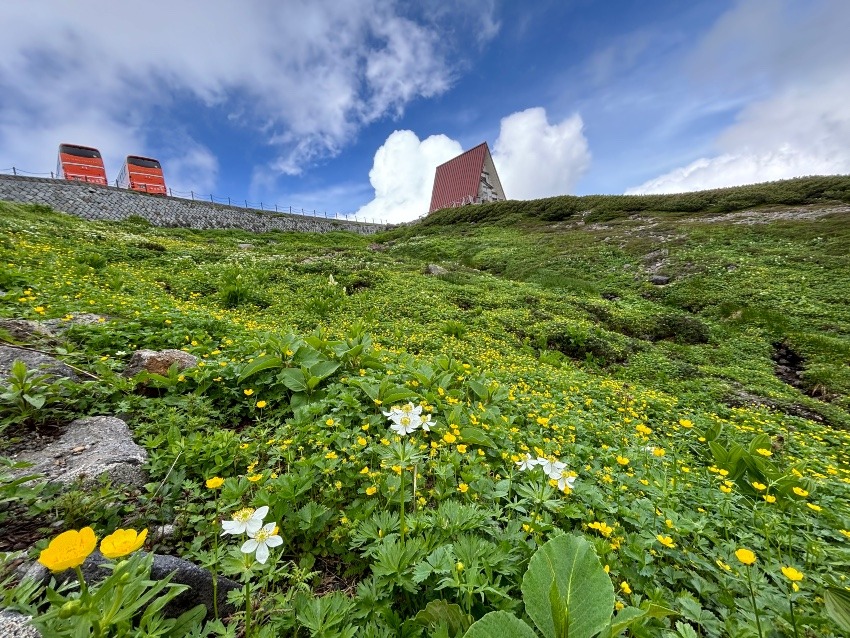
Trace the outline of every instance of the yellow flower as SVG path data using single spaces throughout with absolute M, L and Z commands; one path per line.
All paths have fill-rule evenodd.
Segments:
M 850 538 L 850 531 L 842 529 L 838 531 L 847 538 Z
M 464 444 L 460 444 L 456 446 L 457 451 L 461 453 L 461 454 L 465 454 L 467 451 L 467 446 Z
M 139 533 L 132 529 L 118 529 L 112 534 L 107 536 L 100 542 L 100 549 L 101 553 L 108 558 L 113 559 L 119 558 L 129 554 L 137 550 L 142 547 L 146 538 L 148 530 L 146 528 Z
M 794 568 L 795 567 L 787 566 L 781 569 L 782 573 L 792 582 L 801 581 L 804 577 L 803 573 Z
M 377 491 L 377 487 L 375 486 L 370 486 L 370 487 L 366 489 L 366 494 L 370 496 L 374 495 Z
M 443 439 L 446 443 L 450 444 L 455 442 L 456 441 L 456 437 L 454 434 L 450 433 L 446 433 L 443 437 Z
M 632 593 L 632 590 L 629 585 L 626 581 L 622 581 L 620 585 L 620 589 L 622 590 L 624 594 L 628 595 Z
M 263 400 L 261 400 L 256 403 L 256 407 L 259 409 L 262 409 L 266 407 L 267 406 L 267 402 Z
M 687 419 L 680 419 L 678 424 L 682 427 L 687 428 L 692 428 L 693 426 L 693 422 Z
M 246 389 L 242 392 L 244 392 L 245 396 L 250 396 L 254 394 L 254 390 L 249 388 L 250 389 Z
M 260 474 L 256 474 L 248 476 L 247 475 L 247 479 L 251 482 L 256 482 L 262 479 L 263 475 L 261 472 Z
M 767 503 L 775 503 L 776 501 L 776 497 L 772 495 L 768 494 L 762 496 Z
M 671 537 L 669 536 L 663 536 L 659 534 L 656 537 L 659 542 L 663 545 L 668 548 L 673 548 L 676 546 Z
M 622 610 L 625 606 L 624 603 L 620 602 L 621 601 L 616 601 L 615 604 L 615 609 L 618 611 Z
M 812 510 L 816 512 L 820 512 L 822 509 L 822 507 L 818 505 L 811 503 L 806 503 L 806 506 L 810 508 Z
M 220 477 L 212 477 L 205 482 L 206 487 L 210 489 L 216 489 L 222 486 L 224 479 Z
M 762 448 L 760 448 L 755 451 L 760 455 L 765 457 L 769 457 L 772 456 L 772 451 L 768 449 Z
M 759 491 L 763 491 L 767 489 L 767 486 L 757 481 L 753 481 L 755 482 L 752 482 L 752 486 L 757 490 Z
M 616 458 L 617 463 L 622 466 L 626 466 L 631 462 L 628 458 L 621 456 L 618 455 Z
M 736 550 L 735 555 L 738 560 L 745 565 L 753 565 L 756 561 L 756 557 L 755 553 L 748 549 L 744 548 L 739 548 L 741 549 Z
M 368 474 L 369 472 L 369 467 L 367 466 L 365 466 L 361 469 L 360 474 Z
M 326 459 L 336 459 L 337 457 L 337 455 L 335 451 L 329 451 L 325 456 Z
M 808 496 L 809 492 L 804 489 L 797 486 L 795 486 L 792 491 L 797 495 L 801 497 L 805 497 Z
M 368 442 L 364 437 L 360 437 L 357 439 L 357 443 L 362 446 L 366 446 Z
M 664 449 L 663 448 L 655 447 L 652 452 L 654 456 L 659 457 L 663 457 L 666 453 Z
M 469 487 L 466 483 L 460 483 L 457 488 L 461 493 L 465 493 L 468 491 Z
M 326 425 L 329 426 L 333 426 L 335 422 L 334 419 L 330 418 L 328 418 L 325 422 Z
M 70 530 L 63 533 L 51 540 L 48 547 L 39 554 L 38 562 L 54 572 L 59 572 L 82 565 L 85 560 L 94 550 L 97 544 L 97 539 L 91 527 L 86 527 L 80 530 Z

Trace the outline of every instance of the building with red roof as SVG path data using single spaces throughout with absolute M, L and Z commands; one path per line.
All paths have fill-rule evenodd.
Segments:
M 488 145 L 485 142 L 440 165 L 436 170 L 429 213 L 442 208 L 455 207 L 473 203 L 479 203 L 491 201 L 504 201 L 506 197 L 494 165 Z

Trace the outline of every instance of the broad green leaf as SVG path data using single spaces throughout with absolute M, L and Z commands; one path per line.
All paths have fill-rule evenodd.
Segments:
M 824 600 L 827 613 L 832 620 L 844 631 L 850 631 L 850 592 L 844 589 L 836 587 L 828 587 L 825 591 L 824 596 Z
M 44 405 L 46 397 L 41 395 L 32 396 L 28 394 L 24 394 L 23 397 L 26 401 L 36 409 L 40 409 Z
M 326 378 L 335 372 L 340 367 L 340 363 L 332 361 L 322 361 L 310 367 L 310 375 L 322 379 Z
M 389 389 L 382 393 L 381 399 L 384 405 L 387 406 L 403 401 L 418 398 L 418 395 L 414 392 L 408 389 L 401 387 L 388 388 Z
M 273 368 L 283 367 L 283 362 L 280 357 L 272 355 L 264 355 L 256 358 L 244 367 L 238 379 L 239 384 L 251 376 L 261 371 Z
M 465 634 L 463 638 L 537 638 L 535 632 L 524 622 L 507 612 L 503 611 L 495 611 L 487 614 L 473 624 Z
M 496 445 L 494 441 L 482 430 L 477 428 L 467 427 L 460 430 L 461 439 L 465 443 L 489 447 L 495 447 Z
M 473 390 L 473 391 L 482 401 L 486 401 L 489 397 L 489 393 L 487 388 L 484 384 L 474 380 L 469 380 L 467 383 L 469 388 Z
M 569 622 L 568 634 L 570 638 L 590 638 L 608 627 L 615 599 L 613 586 L 591 546 L 583 537 L 564 535 L 548 541 L 533 555 L 521 586 L 527 612 L 545 638 L 556 638 L 555 616 L 563 611 L 552 609 L 549 599 L 553 581 L 555 582 Z
M 752 454 L 757 454 L 757 449 L 764 449 L 771 450 L 772 443 L 771 439 L 768 435 L 764 434 L 759 434 L 753 438 L 749 446 L 749 452 Z
M 609 632 L 607 635 L 611 638 L 616 638 L 626 629 L 639 619 L 647 615 L 645 610 L 633 607 L 625 607 L 619 611 L 611 623 Z
M 294 392 L 306 392 L 308 389 L 304 375 L 301 369 L 295 368 L 285 368 L 279 375 L 280 380 L 288 388 Z
M 451 603 L 445 600 L 433 600 L 426 605 L 425 609 L 421 610 L 415 617 L 416 622 L 424 626 L 434 626 L 445 625 L 450 636 L 458 636 L 471 625 L 472 618 L 463 612 L 459 605 Z

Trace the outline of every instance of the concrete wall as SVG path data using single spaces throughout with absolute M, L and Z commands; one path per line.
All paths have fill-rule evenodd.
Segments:
M 102 186 L 67 180 L 0 175 L 0 200 L 44 204 L 59 211 L 90 220 L 120 221 L 132 215 L 143 217 L 153 225 L 161 227 L 178 227 L 198 229 L 219 229 L 238 228 L 253 232 L 284 231 L 321 232 L 344 230 L 367 235 L 387 229 L 387 225 L 269 212 L 195 200 L 151 195 L 108 186 Z

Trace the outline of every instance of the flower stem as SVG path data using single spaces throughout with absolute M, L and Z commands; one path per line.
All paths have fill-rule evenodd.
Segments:
M 795 616 L 794 606 L 791 594 L 789 591 L 788 597 L 790 612 L 794 634 L 795 638 L 799 638 L 797 626 L 796 615 Z
M 247 581 L 245 585 L 246 614 L 245 621 L 245 638 L 250 638 L 252 632 L 251 629 L 251 620 L 252 622 L 251 614 L 252 608 L 250 595 L 251 591 L 250 581 Z
M 763 638 L 763 634 L 760 622 L 760 616 L 756 602 L 752 583 L 751 574 L 751 570 L 750 566 L 747 566 L 747 577 L 749 588 L 751 600 L 756 620 L 758 633 L 759 637 Z
M 404 473 L 405 469 L 402 465 L 402 470 L 400 476 L 400 536 L 402 545 L 404 544 L 405 538 L 405 494 Z
M 212 578 L 213 600 L 214 616 L 216 620 L 219 620 L 218 599 L 217 576 L 217 570 L 219 557 L 218 546 L 218 536 L 217 529 L 214 527 L 214 556 L 214 560 L 212 566 Z M 216 496 L 215 503 L 215 525 L 218 526 L 219 510 L 219 501 L 218 496 Z

